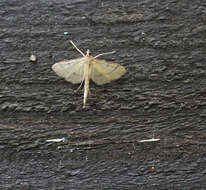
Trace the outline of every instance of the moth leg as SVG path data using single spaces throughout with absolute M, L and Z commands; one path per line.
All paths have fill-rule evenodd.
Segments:
M 80 84 L 76 91 L 74 92 L 77 92 L 81 87 L 84 81 L 84 79 L 83 79 Z
M 113 51 L 111 52 L 103 53 L 99 54 L 94 57 L 95 58 L 99 57 L 103 55 L 112 54 L 116 52 L 117 51 Z
M 89 94 L 91 94 L 91 90 L 89 88 L 88 93 Z
M 70 40 L 70 42 L 76 49 L 78 51 L 85 57 L 85 55 L 82 51 L 78 49 L 76 45 Z

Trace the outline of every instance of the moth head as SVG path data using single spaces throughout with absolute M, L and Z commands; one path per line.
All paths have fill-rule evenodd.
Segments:
M 89 49 L 87 49 L 85 55 L 87 56 L 91 56 L 91 53 Z

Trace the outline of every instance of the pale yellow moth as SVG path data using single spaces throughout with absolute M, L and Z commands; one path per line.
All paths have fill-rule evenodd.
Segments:
M 77 48 L 75 44 L 71 41 L 70 40 L 71 43 L 83 56 L 84 57 L 70 60 L 66 60 L 59 62 L 55 63 L 52 67 L 53 70 L 57 75 L 74 84 L 81 83 L 81 85 L 84 81 L 84 93 L 83 108 L 85 107 L 89 89 L 89 85 L 90 77 L 96 84 L 101 85 L 107 83 L 108 83 L 113 80 L 115 80 L 121 77 L 126 71 L 126 69 L 122 66 L 118 64 L 99 59 L 96 58 L 98 57 L 106 54 L 110 54 L 115 52 L 103 53 L 98 55 L 94 57 L 90 55 L 90 51 L 88 49 L 85 54 L 80 50 Z

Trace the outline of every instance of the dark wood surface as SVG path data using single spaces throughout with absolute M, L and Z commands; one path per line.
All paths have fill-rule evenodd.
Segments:
M 52 190 L 77 189 L 205 189 L 206 181 L 206 80 L 206 5 L 204 1 L 170 0 L 160 1 L 142 0 L 138 1 L 126 0 L 112 1 L 90 0 L 41 0 L 33 1 L 11 0 L 0 0 L 0 160 L 0 189 L 48 189 Z M 72 40 L 83 51 L 89 48 L 94 55 L 105 52 L 116 50 L 116 54 L 104 56 L 104 59 L 118 63 L 126 67 L 127 73 L 119 80 L 100 86 L 91 83 L 90 93 L 88 99 L 86 109 L 82 109 L 83 97 L 83 90 L 76 91 L 78 86 L 67 82 L 60 78 L 51 70 L 51 66 L 57 61 L 76 58 L 81 56 L 68 41 Z M 153 138 L 160 138 L 160 141 L 139 143 L 138 141 Z M 47 139 L 65 138 L 64 142 L 46 142 Z M 29 62 L 30 54 L 37 55 L 37 62 Z

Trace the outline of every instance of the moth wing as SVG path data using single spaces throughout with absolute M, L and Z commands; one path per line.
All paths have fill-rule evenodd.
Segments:
M 115 80 L 119 78 L 123 75 L 125 74 L 126 70 L 124 67 L 118 64 L 99 59 L 94 59 L 91 61 L 92 65 L 91 77 L 94 82 L 99 85 L 111 82 L 113 80 Z
M 75 59 L 62 61 L 55 63 L 52 67 L 53 71 L 59 76 L 72 83 L 75 84 L 82 82 L 84 79 L 84 67 L 85 61 L 86 61 L 84 57 L 82 58 Z

